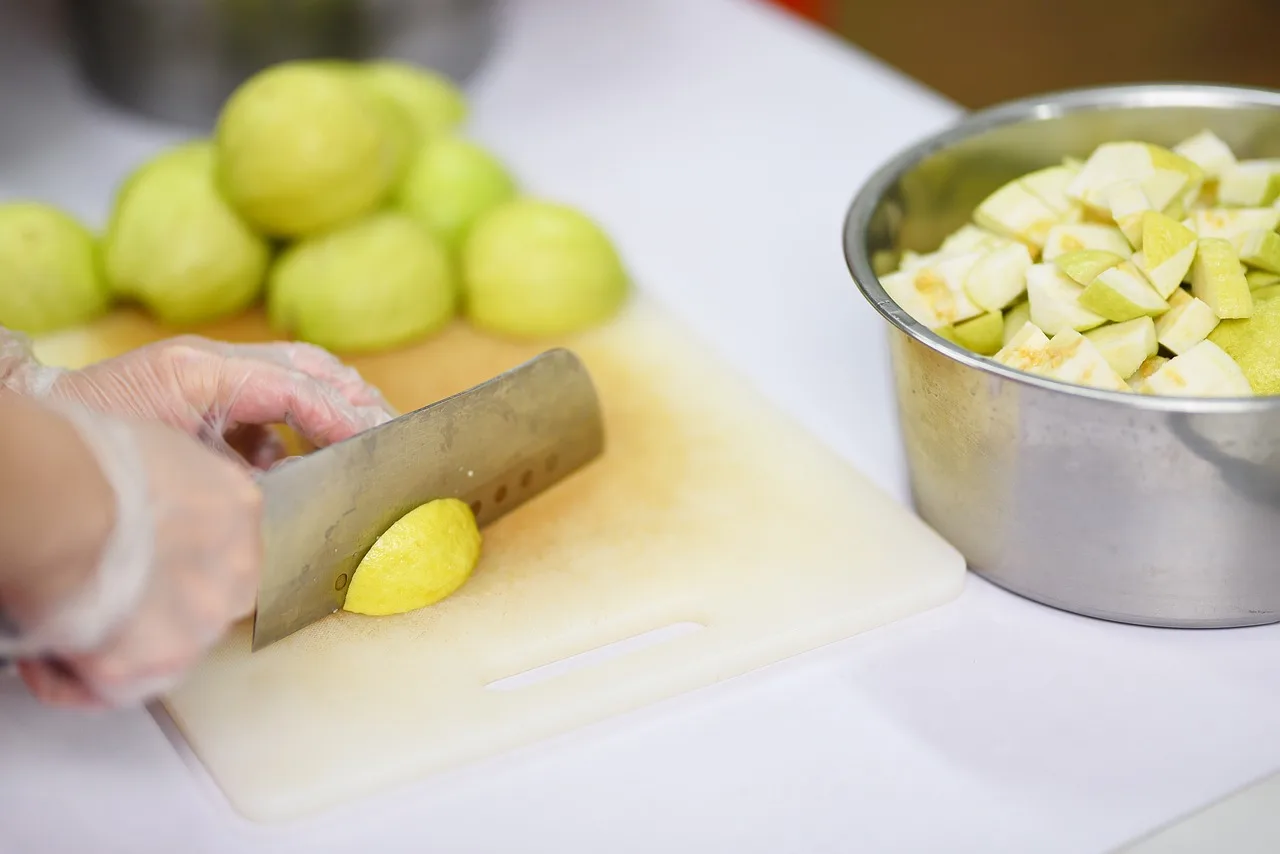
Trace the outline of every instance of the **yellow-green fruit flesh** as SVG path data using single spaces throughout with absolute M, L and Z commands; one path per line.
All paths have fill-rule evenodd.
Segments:
M 1003 346 L 1004 319 L 1002 312 L 996 311 L 987 313 L 955 325 L 953 341 L 981 355 L 994 356 Z
M 1276 290 L 1262 289 L 1254 292 L 1254 313 L 1247 319 L 1221 321 L 1207 338 L 1220 347 L 1240 365 L 1256 395 L 1280 395 L 1280 286 L 1274 286 Z
M 434 604 L 453 594 L 466 582 L 478 563 L 482 548 L 482 537 L 470 508 L 458 498 L 433 500 L 414 509 L 393 524 L 372 546 L 355 571 L 343 606 L 345 611 L 372 616 L 386 616 L 408 612 Z

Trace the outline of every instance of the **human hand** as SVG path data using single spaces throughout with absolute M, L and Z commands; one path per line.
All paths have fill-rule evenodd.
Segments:
M 285 423 L 316 447 L 323 447 L 389 420 L 396 414 L 377 389 L 365 382 L 355 370 L 321 348 L 302 343 L 228 344 L 190 335 L 163 340 L 73 372 L 37 363 L 25 335 L 0 328 L 0 386 L 28 395 L 81 403 L 100 412 L 159 421 L 174 426 L 222 453 L 244 459 L 257 468 L 267 468 L 284 454 L 282 443 L 268 425 Z
M 207 452 L 187 440 L 185 445 L 156 424 L 131 427 L 143 450 L 148 489 L 169 491 L 149 498 L 152 513 L 118 518 L 113 540 L 152 544 L 152 553 L 137 545 L 131 558 L 107 558 L 77 601 L 58 607 L 52 635 L 27 644 L 18 669 L 34 694 L 50 703 L 117 704 L 148 698 L 170 684 L 233 622 L 252 611 L 258 571 L 259 514 L 255 489 L 247 497 L 239 487 L 250 475 L 232 465 L 240 480 L 204 459 Z M 32 357 L 26 337 L 0 329 L 0 388 L 9 388 L 74 412 L 78 403 L 96 412 L 162 423 L 180 430 L 234 461 L 266 469 L 284 454 L 268 424 L 285 423 L 317 447 L 331 444 L 388 420 L 395 414 L 377 391 L 329 353 L 304 344 L 231 345 L 187 335 L 160 342 L 74 372 L 41 365 Z M 112 477 L 118 502 L 127 494 L 125 472 Z M 127 565 L 150 581 L 131 584 Z M 27 616 L 53 607 L 30 608 Z M 201 533 L 214 530 L 219 533 L 202 540 Z
M 204 447 L 171 427 L 158 423 L 117 419 L 76 406 L 55 404 L 92 452 L 115 499 L 114 524 L 91 571 L 77 575 L 77 585 L 30 586 L 25 595 L 11 600 L 7 616 L 19 626 L 18 671 L 36 698 L 53 705 L 123 706 L 143 702 L 172 687 L 234 621 L 252 612 L 261 557 L 261 497 L 250 472 Z
M 41 365 L 33 355 L 29 338 L 23 333 L 0 327 L 0 389 L 8 389 L 19 393 L 38 396 L 46 393 L 50 385 L 63 372 L 56 368 Z
M 268 425 L 285 423 L 316 447 L 323 447 L 390 420 L 395 414 L 379 392 L 354 370 L 323 349 L 302 343 L 228 344 L 193 336 L 183 336 L 164 340 L 78 370 L 62 373 L 47 384 L 50 398 L 76 402 L 101 412 L 163 422 L 179 429 L 224 454 L 245 458 L 255 468 L 267 468 L 285 455 L 281 441 Z

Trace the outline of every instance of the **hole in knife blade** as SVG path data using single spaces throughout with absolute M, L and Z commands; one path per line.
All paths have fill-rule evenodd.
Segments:
M 526 470 L 521 477 L 520 482 L 521 488 L 527 489 L 531 484 L 533 477 L 533 472 L 530 470 Z
M 477 500 L 472 502 L 470 506 L 473 514 L 474 515 L 478 516 L 482 508 L 482 502 Z
M 701 631 L 706 627 L 698 622 L 686 621 L 672 624 L 536 667 L 520 673 L 494 681 L 485 686 L 486 690 L 501 691 L 513 691 L 612 660 L 628 654 Z
M 507 487 L 503 485 L 497 489 L 494 498 L 495 503 L 502 503 L 505 499 L 507 495 Z

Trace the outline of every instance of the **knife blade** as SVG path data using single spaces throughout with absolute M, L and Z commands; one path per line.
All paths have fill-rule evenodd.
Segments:
M 483 383 L 267 472 L 258 480 L 264 496 L 264 558 L 253 628 L 252 651 L 257 651 L 341 609 L 353 573 L 373 543 L 401 516 L 427 501 L 451 496 L 468 502 L 482 528 L 564 479 L 602 454 L 604 429 L 596 390 L 582 360 L 566 349 L 553 349 Z

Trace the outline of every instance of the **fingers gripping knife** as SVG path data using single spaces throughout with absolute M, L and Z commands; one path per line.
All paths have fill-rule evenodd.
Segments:
M 603 450 L 603 423 L 594 386 L 582 362 L 568 350 L 556 348 L 486 382 L 273 470 L 258 479 L 264 496 L 264 558 L 251 646 L 255 652 L 340 609 L 352 574 L 369 548 L 399 517 L 434 498 L 453 497 L 468 501 L 482 527 L 541 493 L 596 458 Z M 0 638 L 17 631 L 0 617 Z M 0 658 L 0 674 L 13 668 L 13 662 Z
M 603 450 L 603 425 L 596 392 L 583 363 L 569 351 L 556 348 L 479 385 L 278 468 L 259 478 L 264 497 L 264 558 L 251 646 L 255 652 L 342 608 L 353 572 L 378 537 L 405 513 L 430 500 L 453 496 L 469 503 L 482 527 L 542 492 L 596 458 Z

